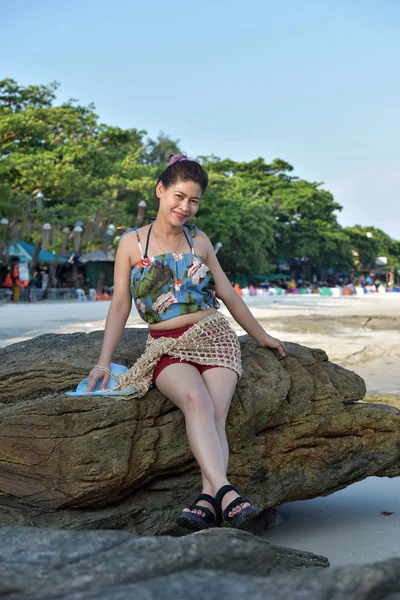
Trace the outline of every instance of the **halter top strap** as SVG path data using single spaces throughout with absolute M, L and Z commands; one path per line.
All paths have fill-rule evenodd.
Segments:
M 143 255 L 143 251 L 141 243 L 139 234 L 138 229 L 134 228 L 134 230 L 136 234 L 137 239 L 139 248 L 140 250 L 142 261 L 144 257 Z
M 148 248 L 149 244 L 150 234 L 153 224 L 151 224 L 149 229 L 148 232 L 147 238 L 146 242 L 145 253 L 143 257 L 144 258 L 148 258 L 147 252 L 148 254 Z
M 191 251 L 193 255 L 195 254 L 193 242 L 191 231 L 189 228 L 188 232 L 189 230 L 190 241 L 189 239 L 184 229 L 183 228 L 183 232 L 189 245 L 191 249 Z

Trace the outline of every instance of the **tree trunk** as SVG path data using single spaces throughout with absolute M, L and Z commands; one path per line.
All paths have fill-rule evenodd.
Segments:
M 36 244 L 34 248 L 33 255 L 31 260 L 29 270 L 31 278 L 32 277 L 37 269 L 39 261 L 38 258 L 41 247 L 41 237 L 38 242 Z
M 43 293 L 42 298 L 47 300 L 48 294 L 48 289 L 52 287 L 55 273 L 57 267 L 59 263 L 60 258 L 65 251 L 68 243 L 69 235 L 66 235 L 62 242 L 60 250 L 56 254 L 54 260 L 50 264 L 49 271 L 49 275 L 46 287 Z

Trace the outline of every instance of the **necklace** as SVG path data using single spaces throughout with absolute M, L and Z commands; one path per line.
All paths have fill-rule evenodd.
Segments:
M 164 254 L 168 254 L 161 246 L 159 242 L 156 234 L 154 229 L 153 228 L 153 232 L 158 245 Z M 179 241 L 177 246 L 173 252 L 174 253 L 176 252 L 180 244 L 182 239 L 183 231 L 182 231 L 180 236 Z

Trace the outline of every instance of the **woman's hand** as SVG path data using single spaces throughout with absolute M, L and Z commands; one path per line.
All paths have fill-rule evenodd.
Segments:
M 97 367 L 93 367 L 89 374 L 88 380 L 88 384 L 84 392 L 85 393 L 92 391 L 95 386 L 97 381 L 102 379 L 101 390 L 105 390 L 108 381 L 110 377 L 109 373 L 104 370 Z M 109 364 L 103 366 L 110 371 L 111 365 Z
M 286 348 L 284 344 L 278 339 L 266 334 L 264 338 L 260 341 L 259 342 L 260 347 L 264 347 L 278 350 L 280 356 L 284 358 L 286 355 Z

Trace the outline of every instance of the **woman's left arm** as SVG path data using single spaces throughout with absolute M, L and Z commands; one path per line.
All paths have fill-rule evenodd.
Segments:
M 276 349 L 282 357 L 285 357 L 286 349 L 285 345 L 279 340 L 269 335 L 258 322 L 254 317 L 246 304 L 233 288 L 227 277 L 222 269 L 216 256 L 212 245 L 209 239 L 203 232 L 199 232 L 201 237 L 205 244 L 207 253 L 206 264 L 212 272 L 214 276 L 216 287 L 216 296 L 222 300 L 233 317 L 242 328 L 262 347 L 266 347 Z

